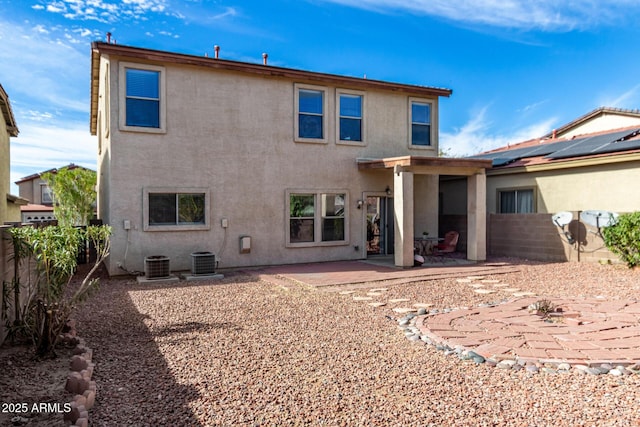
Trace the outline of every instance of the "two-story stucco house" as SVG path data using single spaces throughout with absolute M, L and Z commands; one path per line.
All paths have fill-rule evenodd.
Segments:
M 438 228 L 438 178 L 440 174 L 468 176 L 469 224 L 468 257 L 477 261 L 485 258 L 485 171 L 491 161 L 438 158 L 438 98 L 452 94 L 448 89 L 394 83 L 271 66 L 220 59 L 218 55 L 203 57 L 97 42 L 92 44 L 91 87 L 91 133 L 98 136 L 98 217 L 113 227 L 111 256 L 108 265 L 110 274 L 143 269 L 144 257 L 159 255 L 170 257 L 172 270 L 188 270 L 191 252 L 208 251 L 215 253 L 222 267 L 231 267 L 358 259 L 374 254 L 394 254 L 396 266 L 413 266 L 413 237 L 427 231 L 436 236 Z
M 19 132 L 11 106 L 8 95 L 0 84 L 0 186 L 0 226 L 7 222 L 20 222 L 20 207 L 26 204 L 27 200 L 10 193 L 10 137 L 17 137 Z

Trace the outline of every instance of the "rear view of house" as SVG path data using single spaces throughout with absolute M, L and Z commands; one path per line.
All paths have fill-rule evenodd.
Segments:
M 436 236 L 438 228 L 438 178 L 441 173 L 468 177 L 469 223 L 469 259 L 484 259 L 485 172 L 490 160 L 438 159 L 438 98 L 452 94 L 448 89 L 401 84 L 276 67 L 264 64 L 243 63 L 212 57 L 200 57 L 97 42 L 92 45 L 91 133 L 98 135 L 98 217 L 113 227 L 112 250 L 108 268 L 111 274 L 143 269 L 144 258 L 158 254 L 170 257 L 173 270 L 188 269 L 191 252 L 212 251 L 223 267 L 360 259 L 376 254 L 394 254 L 396 266 L 413 265 L 413 237 L 427 231 Z

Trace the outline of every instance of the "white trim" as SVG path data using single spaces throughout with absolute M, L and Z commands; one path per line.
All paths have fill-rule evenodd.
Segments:
M 332 246 L 344 246 L 349 244 L 349 229 L 350 201 L 348 189 L 285 189 L 285 247 L 290 248 L 315 247 Z M 293 194 L 314 195 L 314 242 L 290 243 L 290 196 Z M 344 194 L 344 240 L 330 241 L 322 241 L 322 219 L 321 196 L 324 194 Z
M 211 226 L 210 212 L 211 198 L 209 189 L 205 187 L 143 187 L 143 194 L 142 206 L 143 212 L 143 230 L 151 232 L 164 231 L 178 231 L 201 230 L 209 230 Z M 205 194 L 205 224 L 170 225 L 149 225 L 149 193 L 189 194 Z
M 119 95 L 118 105 L 119 113 L 119 131 L 126 131 L 148 133 L 166 133 L 166 89 L 165 76 L 166 72 L 165 67 L 146 64 L 125 62 L 119 62 L 119 69 L 118 77 Z M 159 109 L 160 107 L 159 127 L 157 128 L 134 126 L 126 126 L 126 69 L 135 69 L 153 71 L 159 72 Z
M 366 92 L 347 89 L 336 89 L 335 98 L 335 140 L 337 145 L 360 146 L 367 146 L 366 129 L 366 103 L 367 98 L 364 93 Z M 361 105 L 361 141 L 357 141 L 341 140 L 340 137 L 340 96 L 343 95 L 353 95 L 360 96 L 362 100 Z
M 438 129 L 437 114 L 437 105 L 436 100 L 424 98 L 409 97 L 407 104 L 407 146 L 411 149 L 434 151 L 437 155 L 438 144 L 437 140 L 438 136 L 437 127 Z M 427 104 L 429 105 L 430 113 L 430 145 L 412 145 L 412 106 L 414 103 Z
M 328 134 L 329 104 L 328 106 L 329 91 L 328 87 L 294 83 L 294 141 L 297 142 L 323 144 L 327 144 L 329 140 L 328 138 Z M 299 137 L 299 90 L 309 90 L 322 92 L 323 100 L 322 127 L 322 138 L 307 138 Z

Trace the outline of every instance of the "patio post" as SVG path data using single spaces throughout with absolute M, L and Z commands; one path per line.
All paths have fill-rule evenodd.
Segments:
M 475 174 L 467 177 L 467 201 L 467 226 L 468 230 L 467 237 L 467 259 L 475 261 L 482 261 L 486 260 L 486 176 L 483 170 L 482 173 Z
M 414 262 L 413 245 L 414 223 L 414 201 L 413 196 L 414 188 L 414 176 L 413 172 L 404 171 L 397 166 L 394 170 L 394 221 L 395 234 L 394 251 L 394 261 L 396 266 L 403 267 L 412 267 Z

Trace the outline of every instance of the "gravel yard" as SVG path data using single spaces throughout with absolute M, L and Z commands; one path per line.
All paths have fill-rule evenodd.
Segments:
M 323 425 L 546 426 L 616 426 L 637 425 L 640 421 L 640 376 L 583 375 L 573 371 L 567 374 L 530 374 L 524 371 L 505 371 L 443 355 L 433 347 L 408 341 L 398 327 L 392 303 L 377 309 L 348 295 L 314 288 L 288 280 L 262 281 L 252 274 L 230 273 L 223 281 L 141 285 L 132 280 L 107 280 L 77 315 L 79 333 L 93 350 L 94 376 L 98 388 L 96 404 L 91 411 L 91 423 L 97 426 L 156 425 L 177 426 L 202 425 Z M 519 272 L 500 275 L 500 280 L 542 296 L 604 296 L 611 299 L 639 299 L 640 273 L 620 266 L 569 263 L 541 264 L 523 262 Z M 452 278 L 407 284 L 372 283 L 370 288 L 388 287 L 385 298 L 408 298 L 415 302 L 432 303 L 437 308 L 449 308 L 495 301 L 495 295 L 482 295 Z

